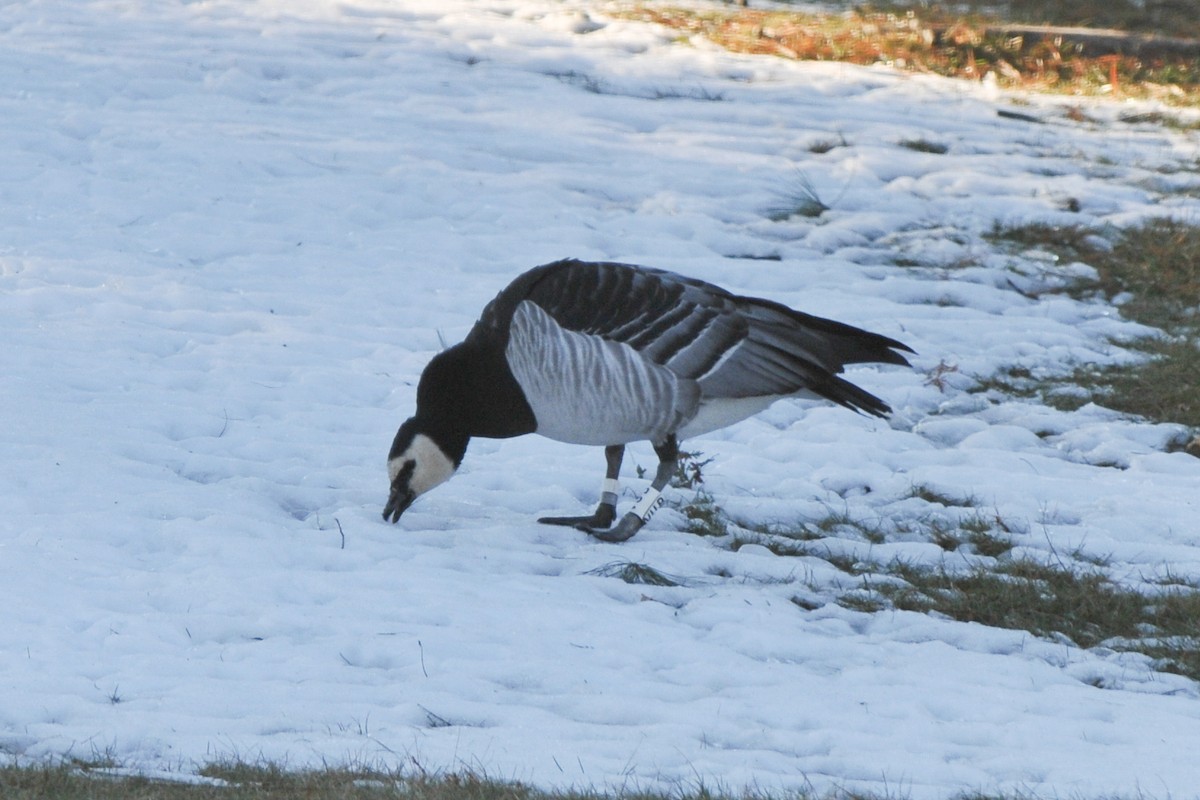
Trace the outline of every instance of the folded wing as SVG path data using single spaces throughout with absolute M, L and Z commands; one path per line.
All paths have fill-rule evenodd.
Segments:
M 881 400 L 837 376 L 847 364 L 870 362 L 908 364 L 900 352 L 911 350 L 895 340 L 840 323 L 804 314 L 772 301 L 738 296 L 705 282 L 665 271 L 614 263 L 565 260 L 538 267 L 519 277 L 486 308 L 476 328 L 506 333 L 520 302 L 531 300 L 565 330 L 627 344 L 647 360 L 670 370 L 684 382 L 695 381 L 703 399 L 727 399 L 785 395 L 807 391 L 854 409 L 881 416 L 889 410 Z

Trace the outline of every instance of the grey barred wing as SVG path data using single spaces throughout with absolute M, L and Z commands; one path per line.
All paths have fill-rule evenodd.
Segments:
M 735 295 L 714 285 L 661 270 L 616 263 L 564 260 L 535 268 L 518 277 L 488 305 L 471 336 L 509 338 L 517 308 L 527 301 L 537 306 L 564 331 L 629 346 L 646 365 L 666 369 L 681 383 L 696 383 L 701 400 L 773 397 L 808 392 L 873 415 L 889 410 L 882 401 L 837 376 L 847 364 L 869 362 L 908 364 L 900 352 L 911 350 L 895 340 L 848 325 L 799 312 L 770 300 Z
M 664 271 L 610 263 L 567 262 L 558 262 L 530 287 L 525 297 L 539 306 L 565 329 L 628 345 L 649 361 L 670 370 L 682 379 L 701 380 L 725 360 L 748 337 L 749 323 L 737 310 L 734 296 L 713 285 Z

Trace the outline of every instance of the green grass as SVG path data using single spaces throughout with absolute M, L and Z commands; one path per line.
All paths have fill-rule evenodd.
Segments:
M 205 766 L 198 773 L 214 781 L 200 784 L 114 775 L 103 771 L 81 769 L 70 764 L 0 768 L 0 798 L 7 800 L 673 800 L 707 800 L 715 796 L 702 789 L 673 796 L 634 792 L 615 794 L 592 792 L 544 792 L 518 782 L 492 779 L 472 773 L 407 775 L 384 769 L 348 767 L 295 771 L 279 764 L 249 764 L 233 760 Z
M 389 774 L 369 770 L 335 769 L 312 771 L 290 771 L 281 766 L 219 765 L 201 769 L 201 776 L 220 779 L 209 783 L 174 782 L 122 775 L 101 769 L 85 769 L 71 764 L 0 767 L 0 796 L 6 800 L 266 800 L 299 798 L 357 800 L 404 797 L 413 800 L 523 800 L 531 795 L 521 792 L 519 785 L 482 784 L 463 794 L 432 790 L 428 782 L 398 782 Z
M 1150 357 L 1142 364 L 1101 369 L 1081 367 L 1072 374 L 1071 381 L 1085 390 L 1083 395 L 1061 394 L 1048 398 L 1051 404 L 1068 410 L 1088 400 L 1151 420 L 1181 423 L 1193 428 L 1200 427 L 1200 402 L 1196 387 L 1200 387 L 1200 350 L 1194 337 L 1175 339 L 1150 340 L 1140 343 L 1137 348 Z
M 1097 269 L 1098 279 L 1079 283 L 1071 291 L 1080 297 L 1092 292 L 1121 301 L 1120 310 L 1124 316 L 1164 332 L 1163 336 L 1145 338 L 1131 344 L 1147 357 L 1141 364 L 1100 369 L 1082 364 L 1062 382 L 1033 381 L 1027 372 L 993 377 L 982 388 L 995 388 L 1019 395 L 1039 394 L 1049 403 L 1068 409 L 1089 401 L 1159 422 L 1174 422 L 1200 429 L 1200 328 L 1200 225 L 1162 217 L 1120 230 L 1100 231 L 1081 226 L 1058 226 L 1039 223 L 1010 227 L 997 227 L 990 236 L 995 243 L 1016 248 L 1037 248 L 1053 252 L 1063 261 L 1082 261 Z M 1046 391 L 1060 389 L 1065 382 L 1078 386 L 1082 392 Z
M 788 185 L 779 191 L 776 202 L 766 210 L 766 217 L 773 222 L 782 222 L 796 217 L 814 219 L 822 215 L 831 208 L 820 196 L 817 190 L 809 178 L 802 173 L 794 176 Z
M 66 764 L 0 768 L 0 797 L 4 800 L 905 800 L 907 793 L 835 790 L 819 793 L 809 788 L 769 793 L 759 789 L 731 792 L 700 785 L 662 793 L 632 789 L 609 792 L 593 790 L 543 791 L 518 782 L 493 779 L 473 773 L 405 775 L 393 770 L 350 767 L 294 771 L 278 764 L 251 764 L 232 762 L 205 766 L 199 773 L 218 782 L 209 785 L 120 776 L 84 770 Z M 1038 796 L 1027 791 L 983 795 L 970 790 L 946 795 L 945 800 L 1038 800 Z M 1103 800 L 1123 800 L 1119 795 L 1105 794 Z
M 882 567 L 882 573 L 902 578 L 904 583 L 885 583 L 869 586 L 881 604 L 904 610 L 937 613 L 956 620 L 1025 631 L 1044 637 L 1064 638 L 1085 649 L 1103 645 L 1119 651 L 1140 652 L 1155 660 L 1158 669 L 1200 680 L 1200 593 L 1191 587 L 1167 586 L 1151 591 L 1121 585 L 1095 567 L 1039 561 L 1029 558 L 1001 559 L 995 565 L 975 567 L 959 574 L 940 567 L 917 567 L 899 564 Z
M 948 507 L 973 507 L 978 505 L 978 500 L 972 496 L 958 496 L 936 489 L 924 484 L 914 484 L 909 491 L 909 497 L 920 499 L 928 503 L 933 503 Z
M 1153 659 L 1157 669 L 1200 680 L 1200 593 L 1192 586 L 1164 586 L 1151 590 L 1121 585 L 1099 569 L 1082 564 L 1046 562 L 1026 558 L 1000 558 L 994 564 L 976 566 L 965 571 L 952 571 L 943 566 L 922 566 L 900 563 L 856 567 L 862 575 L 862 586 L 838 598 L 840 603 L 856 610 L 876 611 L 885 608 L 933 613 L 955 620 L 1026 631 L 1042 637 L 1065 639 L 1084 649 L 1105 646 L 1117 651 L 1139 652 Z M 897 581 L 880 581 L 880 576 L 901 579 Z
M 1014 543 L 1008 536 L 1002 520 L 997 515 L 990 520 L 980 515 L 965 520 L 961 523 L 962 529 L 967 533 L 966 542 L 976 554 L 991 558 L 998 558 L 1007 554 L 1013 549 Z
M 780 557 L 820 558 L 855 581 L 848 589 L 834 590 L 834 601 L 847 608 L 869 614 L 888 609 L 931 613 L 954 620 L 1030 632 L 1037 636 L 1069 641 L 1082 648 L 1102 647 L 1147 655 L 1156 669 L 1200 680 L 1200 586 L 1170 577 L 1161 581 L 1128 583 L 1112 577 L 1108 561 L 1079 552 L 1038 560 L 1028 555 L 1013 556 L 1017 536 L 1025 528 L 979 506 L 972 496 L 957 497 L 919 484 L 909 494 L 930 504 L 932 513 L 894 525 L 865 525 L 844 512 L 830 512 L 823 518 L 754 528 L 738 527 L 725 544 L 735 551 L 748 544 L 761 545 Z M 940 563 L 880 562 L 841 545 L 846 539 L 872 544 L 925 539 L 957 557 Z M 801 608 L 812 610 L 810 602 L 800 597 L 793 601 Z M 819 592 L 829 592 L 829 586 L 812 586 Z
M 613 577 L 618 578 L 629 584 L 639 584 L 659 586 L 677 586 L 681 583 L 676 579 L 647 565 L 629 561 L 613 561 L 589 571 L 588 574 L 604 577 Z
M 1131 318 L 1149 325 L 1166 329 L 1184 328 L 1190 330 L 1200 327 L 1197 305 L 1200 301 L 1200 224 L 1169 218 L 1151 218 L 1138 225 L 1116 230 L 1096 230 L 1083 225 L 1059 225 L 1036 223 L 1014 226 L 996 226 L 990 236 L 992 242 L 1051 251 L 1063 259 L 1080 260 L 1094 267 L 1100 275 L 1093 287 L 1111 298 L 1127 292 L 1133 295 L 1122 306 L 1122 312 Z
M 720 537 L 728 533 L 727 518 L 721 508 L 716 502 L 712 494 L 701 488 L 704 482 L 703 469 L 714 461 L 712 457 L 706 458 L 700 451 L 680 451 L 677 465 L 669 485 L 677 489 L 694 489 L 694 496 L 688 501 L 676 506 L 687 520 L 685 530 L 696 535 Z
M 689 501 L 678 508 L 688 521 L 684 530 L 695 535 L 718 537 L 727 535 L 729 531 L 727 518 L 722 509 L 716 502 L 712 494 L 703 490 L 697 490 L 695 496 Z
M 1116 237 L 1112 251 L 1091 254 L 1100 275 L 1100 287 L 1111 296 L 1124 291 L 1133 292 L 1133 298 L 1122 307 L 1123 313 L 1142 322 L 1169 330 L 1186 329 L 1193 334 L 1200 325 L 1197 307 L 1200 303 L 1200 225 L 1167 218 L 1155 218 L 1137 226 L 1121 230 Z
M 904 139 L 899 142 L 899 146 L 918 152 L 940 155 L 945 154 L 949 152 L 949 146 L 945 144 L 921 138 L 922 139 Z
M 919 523 L 924 529 L 925 536 L 946 552 L 966 552 L 995 559 L 1006 554 L 1015 546 L 1002 519 L 996 514 L 988 514 L 982 511 L 975 510 L 954 521 L 945 521 L 938 518 L 929 518 Z
M 790 525 L 779 524 L 760 526 L 751 529 L 760 534 L 764 534 L 786 542 L 803 543 L 816 541 L 835 536 L 865 542 L 871 544 L 882 544 L 888 539 L 884 520 L 859 518 L 852 515 L 848 508 L 837 510 L 829 508 L 824 516 L 816 519 L 799 521 Z
M 1148 112 L 1128 112 L 1120 115 L 1118 119 L 1128 124 L 1153 124 L 1167 128 L 1186 132 L 1200 129 L 1200 120 L 1181 116 L 1177 114 L 1158 111 Z
M 840 147 L 849 147 L 850 145 L 844 135 L 839 135 L 837 139 L 831 138 L 818 140 L 809 145 L 807 149 L 811 153 L 815 155 L 822 155 Z

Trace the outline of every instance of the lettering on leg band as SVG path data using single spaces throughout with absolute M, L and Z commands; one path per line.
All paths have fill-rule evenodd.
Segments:
M 665 503 L 665 499 L 661 495 L 660 491 L 652 487 L 650 487 L 634 507 L 628 512 L 641 519 L 643 523 L 648 522 L 655 512 Z

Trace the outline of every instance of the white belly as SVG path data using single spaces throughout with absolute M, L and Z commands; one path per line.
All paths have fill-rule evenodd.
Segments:
M 746 419 L 764 410 L 777 400 L 788 395 L 739 398 L 719 398 L 702 400 L 697 413 L 677 434 L 679 439 L 684 439 L 718 430 Z

